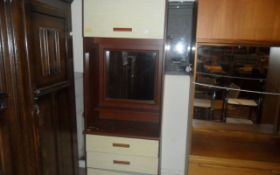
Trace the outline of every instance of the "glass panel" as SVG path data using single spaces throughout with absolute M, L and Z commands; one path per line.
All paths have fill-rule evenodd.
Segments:
M 155 89 L 156 71 L 156 61 L 158 57 L 158 53 L 155 51 L 106 51 L 107 79 L 107 98 L 121 99 L 140 100 L 145 100 L 150 101 L 154 100 Z
M 233 46 L 199 46 L 197 54 L 196 73 L 194 103 L 194 118 L 199 119 L 217 121 L 228 123 L 241 124 L 267 124 L 274 126 L 279 117 L 277 109 L 277 105 L 279 104 L 279 91 L 274 88 L 273 82 L 277 81 L 274 76 L 272 76 L 271 52 L 271 47 Z M 275 61 L 280 59 L 280 58 L 274 56 Z

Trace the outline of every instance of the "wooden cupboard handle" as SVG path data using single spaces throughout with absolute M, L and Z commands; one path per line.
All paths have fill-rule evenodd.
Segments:
M 112 146 L 115 147 L 125 148 L 129 148 L 131 146 L 129 144 L 117 143 L 113 143 Z
M 114 26 L 113 31 L 118 32 L 132 32 L 132 28 L 123 28 L 119 27 L 115 27 Z
M 113 160 L 114 165 L 115 164 L 124 165 L 130 165 L 130 163 L 131 162 L 127 161 Z

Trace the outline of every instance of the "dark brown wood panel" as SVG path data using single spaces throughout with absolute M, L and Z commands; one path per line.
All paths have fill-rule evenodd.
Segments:
M 125 136 L 147 138 L 158 138 L 160 134 L 160 127 L 161 95 L 163 44 L 163 40 L 147 39 L 96 38 L 84 38 L 84 53 L 85 51 L 84 61 L 85 77 L 84 75 L 85 116 L 87 133 L 103 133 Z M 120 81 L 115 77 L 111 78 L 114 80 L 113 85 L 116 85 L 117 92 L 110 92 L 110 94 L 116 97 L 110 97 L 108 89 L 109 73 L 109 68 L 114 67 L 113 76 L 122 74 L 119 71 L 123 70 L 124 65 L 121 64 L 122 60 L 118 55 L 126 54 L 124 53 L 131 54 L 136 61 L 137 54 L 142 55 L 152 53 L 156 55 L 155 62 L 155 74 L 150 73 L 149 76 L 154 76 L 153 87 L 142 82 L 144 80 L 139 80 L 142 84 L 136 87 L 146 86 L 148 89 L 152 89 L 153 96 L 148 96 L 149 100 L 138 100 L 127 94 L 126 90 L 134 86 L 123 88 L 123 83 L 131 82 L 128 78 L 135 80 L 134 77 L 138 73 L 145 70 L 143 67 L 135 65 L 130 68 L 124 68 L 127 70 L 132 72 L 139 69 L 139 72 L 136 71 L 132 78 L 130 77 L 124 72 L 127 77 L 123 77 L 124 82 Z M 109 50 L 114 55 L 113 61 L 109 65 L 107 56 Z M 142 94 L 137 88 L 134 92 Z M 155 130 L 150 130 L 152 125 Z M 112 71 L 109 75 L 112 76 Z M 136 95 L 136 98 L 141 98 Z M 110 88 L 112 91 L 112 84 Z M 118 63 L 114 65 L 113 63 Z
M 60 1 L 47 1 L 33 0 L 29 6 L 30 10 L 28 13 L 28 35 L 30 59 L 29 58 L 30 68 L 30 83 L 32 87 L 33 108 L 33 112 L 35 120 L 35 140 L 37 153 L 36 158 L 40 162 L 36 165 L 38 170 L 39 174 L 50 175 L 76 175 L 78 171 L 77 143 L 75 109 L 73 68 L 72 39 L 70 35 L 71 27 L 71 23 L 70 4 Z
M 47 96 L 41 97 L 38 101 L 36 108 L 38 108 L 36 112 L 36 116 L 38 120 L 39 146 L 40 154 L 40 161 L 41 165 L 42 165 L 40 174 L 45 175 L 58 175 L 58 172 L 57 172 L 59 164 L 58 160 L 57 149 L 57 139 L 55 121 L 56 114 L 55 113 L 55 107 L 53 94 L 49 96 Z
M 66 81 L 66 53 L 65 48 L 66 23 L 65 19 L 59 17 L 55 17 L 41 14 L 33 11 L 32 16 L 32 23 L 33 29 L 32 34 L 33 40 L 34 58 L 33 62 L 34 66 L 34 78 L 36 82 L 37 87 L 39 87 L 56 83 L 60 81 Z
M 107 126 L 119 128 L 113 132 L 124 134 L 125 130 L 120 129 L 122 125 L 117 123 L 115 127 L 113 123 L 140 122 L 143 128 L 148 127 L 149 123 L 153 123 L 156 125 L 160 123 L 161 95 L 162 69 L 163 40 L 143 39 L 130 39 L 96 38 L 84 38 L 84 50 L 85 54 L 84 59 L 84 65 L 85 73 L 84 78 L 85 110 L 86 128 L 94 132 L 100 130 L 110 132 Z M 153 100 L 148 100 L 126 99 L 121 97 L 113 98 L 108 97 L 108 73 L 106 73 L 110 67 L 106 61 L 109 58 L 105 58 L 108 50 L 115 52 L 117 54 L 121 51 L 135 53 L 147 53 L 151 52 L 157 54 L 155 65 L 154 92 Z M 132 133 L 136 133 L 139 131 L 128 130 Z M 117 83 L 118 88 L 122 86 Z M 136 130 L 142 127 L 135 127 Z M 105 125 L 106 121 L 108 121 L 108 125 Z M 130 125 L 126 127 L 133 127 Z M 116 71 L 115 74 L 119 74 Z

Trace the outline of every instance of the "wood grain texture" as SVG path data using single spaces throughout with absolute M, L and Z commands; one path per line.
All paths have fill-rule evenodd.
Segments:
M 197 41 L 202 42 L 206 40 L 215 40 L 219 42 L 226 40 L 234 42 L 241 42 L 245 41 L 250 42 L 254 42 L 256 41 L 265 43 L 268 42 L 272 42 L 279 43 L 280 39 L 280 2 L 276 0 L 209 0 L 198 0 L 198 10 L 197 33 Z
M 280 145 L 280 137 L 278 136 L 267 134 L 252 133 L 239 131 L 231 131 L 228 129 L 217 129 L 215 130 L 212 126 L 212 129 L 198 129 L 200 128 L 193 129 L 192 133 L 191 150 L 190 154 L 193 155 L 212 157 L 231 159 L 245 160 L 254 161 L 258 161 L 274 163 L 280 163 L 280 150 L 278 149 Z
M 215 175 L 237 175 L 235 174 L 242 175 L 277 175 L 280 173 L 279 164 L 262 162 L 252 161 L 237 160 L 216 158 L 203 156 L 190 156 L 189 159 L 189 166 L 188 171 L 189 175 L 198 175 L 202 174 Z

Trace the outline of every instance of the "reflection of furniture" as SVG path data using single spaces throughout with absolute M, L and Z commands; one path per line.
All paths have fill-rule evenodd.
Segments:
M 252 99 L 248 99 L 238 98 L 239 94 L 240 90 L 239 92 L 240 87 L 233 83 L 231 83 L 230 88 L 236 89 L 234 90 L 229 90 L 228 95 L 227 93 L 227 98 L 224 99 L 224 112 L 223 121 L 227 122 L 228 111 L 228 107 L 229 105 L 234 106 L 246 107 L 250 108 L 249 111 L 249 119 L 252 120 L 252 109 L 255 109 L 256 111 L 256 123 L 260 122 L 259 121 L 259 106 L 260 104 L 256 102 L 256 101 Z M 259 102 L 261 101 L 260 99 Z
M 205 68 L 207 72 L 216 73 L 223 73 L 223 68 L 221 66 L 217 65 L 204 65 L 204 69 Z
M 208 119 L 211 119 L 212 118 L 211 105 L 212 107 L 211 103 L 211 100 L 207 99 L 201 99 L 195 98 L 194 103 L 194 107 L 199 108 L 207 109 L 208 111 Z

